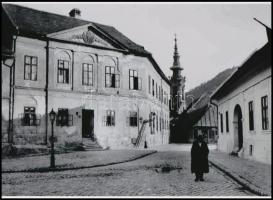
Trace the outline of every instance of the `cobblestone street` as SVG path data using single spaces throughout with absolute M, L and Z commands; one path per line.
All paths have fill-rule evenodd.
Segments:
M 38 173 L 6 173 L 2 174 L 2 196 L 38 196 L 42 195 L 51 196 L 200 196 L 246 196 L 253 195 L 239 185 L 221 172 L 211 166 L 209 174 L 205 174 L 205 182 L 194 182 L 194 176 L 190 171 L 190 156 L 189 152 L 180 152 L 159 152 L 137 160 L 130 162 L 103 167 L 86 169 L 70 170 L 60 172 Z M 170 166 L 171 172 L 161 172 L 162 167 L 167 165 Z

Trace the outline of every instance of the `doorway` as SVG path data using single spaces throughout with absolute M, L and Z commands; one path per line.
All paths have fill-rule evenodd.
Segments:
M 92 110 L 82 109 L 82 137 L 84 138 L 88 138 L 94 141 L 94 110 Z
M 234 149 L 237 149 L 237 151 L 240 151 L 243 146 L 243 134 L 242 117 L 242 112 L 241 108 L 238 104 L 235 106 L 234 113 L 234 122 L 233 120 L 234 128 Z

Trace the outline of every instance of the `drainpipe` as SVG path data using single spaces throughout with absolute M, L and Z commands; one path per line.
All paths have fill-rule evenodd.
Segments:
M 11 68 L 12 72 L 12 98 L 11 107 L 12 105 L 11 110 L 11 122 L 9 124 L 9 141 L 7 142 L 12 143 L 13 143 L 13 127 L 14 111 L 14 94 L 15 78 L 15 67 L 16 55 L 15 57 L 16 51 L 16 41 L 18 37 L 19 33 L 19 30 L 17 26 L 15 28 L 17 33 L 13 36 L 15 36 L 13 40 L 13 50 L 14 60 L 13 64 Z
M 46 78 L 45 95 L 45 119 L 46 123 L 45 130 L 45 135 L 44 144 L 47 145 L 47 141 L 48 129 L 48 80 L 49 74 L 48 76 L 49 70 L 49 40 L 50 39 L 46 38 Z

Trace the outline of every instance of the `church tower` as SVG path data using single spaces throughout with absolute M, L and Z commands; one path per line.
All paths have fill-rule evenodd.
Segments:
M 175 35 L 175 42 L 173 60 L 173 66 L 169 68 L 173 71 L 173 72 L 172 76 L 170 80 L 171 84 L 171 117 L 174 117 L 183 112 L 186 108 L 185 96 L 184 92 L 185 84 L 185 78 L 181 73 L 183 69 L 180 65 L 180 58 L 177 47 L 177 40 Z

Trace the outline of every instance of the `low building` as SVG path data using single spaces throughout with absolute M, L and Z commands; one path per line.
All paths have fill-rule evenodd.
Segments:
M 171 142 L 180 143 L 191 143 L 195 139 L 197 135 L 202 134 L 208 143 L 216 143 L 218 138 L 217 108 L 217 106 L 211 102 L 211 96 L 216 89 L 230 76 L 234 73 L 237 68 L 233 67 L 234 68 L 229 68 L 219 73 L 211 79 L 203 83 L 187 92 L 185 96 L 187 108 L 179 115 L 177 120 L 171 120 L 171 127 L 176 130 L 175 134 L 171 135 Z
M 58 143 L 63 145 L 71 143 L 82 143 L 86 140 L 97 141 L 102 147 L 115 149 L 133 147 L 136 139 L 143 148 L 145 140 L 148 147 L 156 145 L 169 143 L 169 103 L 168 95 L 170 91 L 170 83 L 150 53 L 141 46 L 132 41 L 113 27 L 100 24 L 80 19 L 80 11 L 74 8 L 70 13 L 70 17 L 36 10 L 12 4 L 2 4 L 2 33 L 5 32 L 4 41 L 11 41 L 10 46 L 14 46 L 12 57 L 5 57 L 5 61 L 2 60 L 2 123 L 6 125 L 2 130 L 2 140 L 15 144 L 49 144 L 49 137 L 51 133 L 51 125 L 48 114 L 52 109 L 57 112 L 57 118 L 54 124 L 54 130 Z M 10 68 L 6 67 L 7 63 L 11 61 Z M 155 95 L 155 84 L 157 86 Z
M 218 124 L 219 130 L 218 149 L 223 152 L 232 153 L 238 156 L 263 162 L 271 164 L 271 134 L 272 118 L 271 111 L 272 107 L 271 94 L 272 87 L 271 56 L 271 28 L 266 27 L 268 39 L 268 42 L 262 47 L 253 53 L 238 69 L 212 96 L 213 101 L 217 102 L 218 108 Z

